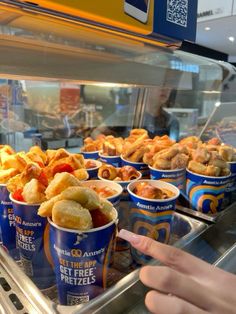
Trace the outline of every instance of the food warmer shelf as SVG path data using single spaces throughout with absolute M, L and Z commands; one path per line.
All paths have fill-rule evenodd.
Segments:
M 121 252 L 115 252 L 114 263 L 108 276 L 108 281 L 111 287 L 98 297 L 88 304 L 68 307 L 57 305 L 55 289 L 41 292 L 23 272 L 17 264 L 8 256 L 0 246 L 0 313 L 68 313 L 87 313 L 94 312 L 97 307 L 104 306 L 121 295 L 132 286 L 136 286 L 138 281 L 138 270 L 136 266 L 127 267 L 127 261 L 131 259 L 129 251 Z M 205 223 L 201 222 L 189 217 L 176 213 L 174 217 L 172 235 L 170 241 L 172 245 L 183 248 L 192 241 L 208 227 Z M 130 302 L 133 297 L 127 298 Z M 139 286 L 137 293 L 141 291 Z M 107 311 L 102 308 L 104 314 Z M 116 308 L 120 313 L 119 307 Z

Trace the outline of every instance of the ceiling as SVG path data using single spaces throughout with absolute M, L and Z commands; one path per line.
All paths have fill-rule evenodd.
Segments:
M 218 51 L 223 52 L 229 55 L 233 63 L 236 58 L 236 16 L 227 17 L 201 22 L 199 22 L 197 28 L 197 36 L 196 43 L 200 45 L 214 49 Z M 235 37 L 235 40 L 233 42 L 229 40 L 229 37 Z M 206 30 L 205 27 L 210 28 L 210 30 Z

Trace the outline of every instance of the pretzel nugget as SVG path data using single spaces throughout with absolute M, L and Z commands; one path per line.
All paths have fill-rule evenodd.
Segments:
M 1 153 L 1 159 L 2 169 L 5 170 L 10 169 L 8 168 L 13 168 L 18 170 L 19 172 L 23 171 L 26 165 L 26 162 L 24 160 L 20 160 L 18 159 L 16 154 L 12 155 L 10 155 L 5 152 Z
M 52 209 L 54 205 L 57 201 L 61 200 L 61 195 L 56 195 L 58 196 L 55 196 L 49 200 L 45 201 L 42 203 L 41 204 L 38 210 L 38 215 L 42 217 L 51 217 L 52 215 Z
M 75 201 L 79 203 L 84 207 L 90 210 L 94 210 L 95 209 L 100 208 L 100 201 L 99 197 L 97 193 L 91 189 L 85 187 L 79 186 L 72 186 L 74 187 L 69 187 L 66 189 L 61 193 L 61 197 L 62 199 L 71 200 Z
M 100 209 L 99 209 L 108 219 L 110 221 L 114 220 L 115 216 L 115 211 L 113 207 L 112 203 L 111 203 L 107 200 L 103 198 L 100 198 Z
M 210 154 L 207 150 L 208 149 L 202 148 L 198 148 L 195 152 L 193 156 L 193 160 L 200 163 L 207 163 L 210 159 L 211 155 Z
M 173 158 L 179 153 L 179 149 L 174 147 L 171 147 L 171 148 L 163 150 L 156 154 L 153 158 L 154 162 L 155 161 L 157 157 L 158 158 L 165 159 L 170 161 Z
M 87 180 L 89 176 L 87 171 L 85 170 L 87 169 L 78 169 L 72 172 L 72 173 L 77 179 L 81 181 L 86 180 Z
M 157 158 L 154 162 L 152 166 L 154 168 L 164 170 L 170 170 L 171 168 L 171 161 L 165 159 L 159 158 Z
M 38 146 L 32 146 L 29 151 L 29 152 L 34 154 L 40 156 L 40 157 L 43 161 L 44 165 L 45 164 L 47 163 L 47 158 L 48 160 L 46 153 L 42 151 L 42 149 Z
M 0 170 L 0 183 L 3 184 L 7 183 L 9 179 L 10 179 L 15 176 L 19 173 L 17 169 L 11 168 L 10 169 L 2 170 Z
M 70 174 L 66 172 L 62 172 L 55 175 L 54 179 L 51 181 L 45 192 L 47 198 L 49 199 L 59 194 L 63 191 L 70 186 L 80 186 L 81 184 L 81 182 L 71 174 Z
M 216 177 L 220 176 L 221 170 L 219 167 L 216 167 L 212 165 L 208 165 L 210 166 L 207 166 L 206 173 L 207 176 L 214 176 Z
M 231 162 L 233 159 L 234 151 L 232 147 L 228 146 L 221 146 L 219 149 L 219 154 L 223 159 L 224 161 Z
M 207 169 L 208 168 L 204 165 L 198 162 L 192 160 L 192 161 L 189 162 L 188 169 L 193 172 L 200 174 L 206 175 Z
M 187 167 L 189 159 L 189 156 L 185 154 L 177 154 L 171 161 L 171 169 L 182 169 Z
M 23 196 L 26 203 L 30 204 L 34 204 L 43 203 L 41 202 L 45 201 L 45 194 L 44 196 L 45 187 L 36 179 L 32 179 L 31 181 L 26 184 L 25 185 L 23 189 L 22 196 Z
M 7 188 L 10 193 L 12 193 L 16 191 L 18 189 L 23 189 L 23 184 L 21 180 L 21 174 L 17 174 L 17 175 L 9 179 L 9 181 L 7 183 Z
M 86 230 L 93 228 L 93 224 L 91 215 L 89 211 L 85 208 L 84 208 L 78 203 L 74 201 L 68 200 L 62 200 L 55 203 L 52 210 L 52 219 L 55 224 L 64 228 Z

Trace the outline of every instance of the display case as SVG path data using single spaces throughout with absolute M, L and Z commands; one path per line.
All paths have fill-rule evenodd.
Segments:
M 14 1 L 2 1 L 0 8 L 0 128 L 1 144 L 9 144 L 17 151 L 26 151 L 33 145 L 38 145 L 45 149 L 65 148 L 72 153 L 79 153 L 85 137 L 102 134 L 126 137 L 132 128 L 146 128 L 151 136 L 168 134 L 171 139 L 178 141 L 187 136 L 198 136 L 205 142 L 215 136 L 225 143 L 235 147 L 236 123 L 235 83 L 236 75 L 235 68 L 229 64 L 201 57 L 159 45 L 153 42 L 131 36 L 124 36 L 112 30 L 106 30 L 94 25 L 90 25 L 78 19 L 68 20 L 65 16 L 35 9 Z M 0 310 L 4 313 L 111 313 L 145 313 L 143 302 L 146 289 L 138 279 L 139 265 L 133 263 L 130 251 L 115 252 L 108 274 L 108 286 L 99 296 L 85 304 L 69 306 L 59 305 L 55 287 L 46 291 L 40 291 L 21 269 L 21 265 L 12 260 L 0 246 Z M 192 210 L 183 192 L 174 215 L 170 244 L 184 249 L 212 263 L 223 265 L 224 256 L 229 259 L 231 247 L 235 244 L 235 206 L 233 197 L 221 214 L 210 215 Z M 147 120 L 146 113 L 156 109 L 161 113 L 158 121 Z

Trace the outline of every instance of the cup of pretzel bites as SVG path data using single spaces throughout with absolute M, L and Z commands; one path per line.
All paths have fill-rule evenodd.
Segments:
M 121 166 L 121 160 L 120 155 L 122 151 L 124 139 L 120 137 L 118 139 L 111 135 L 108 136 L 107 135 L 103 143 L 102 149 L 99 153 L 100 160 L 105 163 L 107 163 L 117 167 Z
M 177 187 L 182 191 L 186 190 L 185 189 L 185 178 L 186 168 L 188 164 L 189 158 L 189 153 L 186 147 L 183 147 L 175 143 L 172 147 L 164 149 L 157 153 L 152 157 L 151 164 L 149 165 L 150 171 L 151 179 L 156 180 L 160 180 L 171 183 Z
M 192 153 L 192 159 L 189 163 L 186 172 L 186 193 L 190 203 L 191 207 L 195 210 L 200 211 L 207 214 L 215 214 L 223 209 L 222 205 L 225 198 L 226 189 L 229 183 L 229 180 L 231 176 L 229 166 L 228 164 L 219 153 L 218 151 L 214 150 L 209 150 L 209 147 L 203 147 L 200 147 Z
M 106 279 L 111 253 L 113 248 L 116 231 L 117 219 L 117 211 L 109 201 L 99 196 L 94 190 L 84 186 L 75 184 L 71 181 L 71 185 L 62 186 L 59 194 L 57 189 L 58 183 L 58 179 L 54 178 L 47 188 L 50 190 L 46 201 L 42 203 L 37 213 L 43 217 L 47 217 L 50 224 L 50 239 L 51 249 L 57 283 L 59 302 L 63 305 L 73 305 L 87 302 L 101 293 L 106 287 Z
M 125 139 L 121 157 L 123 166 L 131 166 L 135 168 L 137 170 L 142 173 L 142 178 L 149 178 L 150 174 L 148 166 L 144 161 L 143 158 L 144 158 L 144 154 L 149 151 L 150 147 L 152 144 L 152 140 L 148 137 L 148 133 L 146 130 L 142 129 L 134 129 L 130 131 L 130 133 L 129 137 Z
M 99 151 L 102 149 L 103 143 L 105 139 L 105 135 L 101 134 L 97 136 L 97 137 L 95 140 L 90 137 L 85 138 L 83 147 L 81 147 L 81 152 L 83 155 L 85 159 L 99 159 Z
M 225 161 L 228 163 L 229 169 L 231 173 L 229 180 L 229 181 L 226 188 L 225 195 L 223 203 L 223 208 L 225 208 L 234 202 L 235 200 L 236 194 L 235 196 L 236 190 L 236 149 L 233 147 L 228 145 L 222 144 L 216 147 L 216 148 L 219 153 L 219 154 L 223 159 Z
M 19 260 L 19 251 L 16 245 L 16 238 L 15 219 L 13 211 L 12 203 L 9 198 L 9 192 L 6 187 L 7 181 L 20 172 L 21 168 L 20 164 L 16 163 L 16 155 L 14 151 L 10 146 L 6 145 L 0 145 L 0 165 L 1 163 L 0 172 L 0 225 L 2 244 L 4 248 L 15 260 Z
M 55 282 L 55 277 L 51 265 L 49 249 L 49 226 L 46 218 L 38 216 L 37 213 L 40 204 L 45 201 L 50 192 L 49 183 L 55 178 L 58 183 L 56 187 L 58 194 L 62 187 L 68 186 L 71 181 L 79 185 L 81 180 L 87 179 L 88 175 L 84 165 L 84 160 L 82 155 L 76 154 L 71 154 L 63 149 L 55 150 L 49 150 L 45 153 L 38 147 L 32 147 L 28 153 L 21 152 L 16 154 L 14 162 L 22 165 L 21 172 L 8 180 L 7 186 L 13 206 L 13 211 L 15 216 L 16 230 L 16 240 L 19 248 L 22 265 L 25 272 L 40 289 L 45 289 L 51 287 Z M 12 163 L 12 158 L 7 161 Z
M 170 236 L 173 217 L 173 214 L 175 210 L 176 201 L 180 192 L 178 188 L 164 181 L 148 180 L 141 180 L 128 184 L 128 191 L 134 204 L 131 210 L 131 231 L 132 231 L 138 234 L 144 235 L 163 243 L 168 243 Z M 132 255 L 134 260 L 139 264 L 144 264 L 150 260 L 150 257 L 142 254 L 138 251 L 132 248 Z

